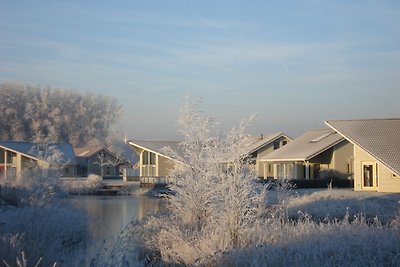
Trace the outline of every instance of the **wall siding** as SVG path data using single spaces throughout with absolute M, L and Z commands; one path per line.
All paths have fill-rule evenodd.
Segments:
M 272 172 L 268 172 L 268 164 L 264 162 L 260 162 L 258 158 L 262 158 L 267 155 L 274 151 L 274 142 L 271 142 L 257 151 L 256 164 L 255 168 L 256 174 L 259 177 L 264 177 L 266 173 L 267 177 L 273 177 L 273 168 L 271 168 Z M 281 141 L 286 141 L 289 143 L 291 140 L 283 136 L 282 136 L 275 140 L 281 143 L 283 142 Z M 264 164 L 266 164 L 265 167 L 265 173 L 264 170 Z
M 362 162 L 371 162 L 377 164 L 377 171 L 376 169 L 378 180 L 378 184 L 377 188 L 372 188 L 373 191 L 384 192 L 400 192 L 400 177 L 393 177 L 393 172 L 388 168 L 384 165 L 379 162 L 373 157 L 359 147 L 355 145 L 354 176 L 354 191 L 371 191 L 371 188 L 363 188 L 362 183 Z
M 333 168 L 337 171 L 344 175 L 349 179 L 353 179 L 353 173 L 348 173 L 348 164 L 350 164 L 352 168 L 350 169 L 353 169 L 354 163 L 354 145 L 346 140 L 344 140 L 339 144 L 335 146 L 335 150 L 333 164 L 334 162 Z
M 158 176 L 162 177 L 166 177 L 170 175 L 174 167 L 174 162 L 170 159 L 160 156 L 158 156 Z
M 273 144 L 274 143 L 271 143 L 264 147 L 259 150 L 257 154 L 255 170 L 258 177 L 263 177 L 264 175 L 264 163 L 259 161 L 258 159 L 274 151 Z M 267 170 L 265 171 L 268 171 L 268 166 L 266 165 Z M 272 174 L 273 176 L 273 171 Z

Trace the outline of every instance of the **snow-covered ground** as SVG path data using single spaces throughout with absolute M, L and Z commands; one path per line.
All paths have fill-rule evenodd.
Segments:
M 287 205 L 289 218 L 294 218 L 299 216 L 299 211 L 307 214 L 311 216 L 315 219 L 323 219 L 328 216 L 331 219 L 342 219 L 347 212 L 352 216 L 354 215 L 363 214 L 368 218 L 377 216 L 380 221 L 384 223 L 393 218 L 400 215 L 400 193 L 359 192 L 354 191 L 351 189 L 299 189 L 295 190 L 291 190 L 291 196 L 288 201 Z M 274 194 L 272 190 L 271 194 Z

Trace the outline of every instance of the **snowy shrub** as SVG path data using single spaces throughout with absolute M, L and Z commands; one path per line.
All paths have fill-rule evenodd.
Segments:
M 333 179 L 339 179 L 344 178 L 342 174 L 338 171 L 334 169 L 320 169 L 319 172 L 319 177 L 322 179 L 328 180 Z
M 266 233 L 263 242 L 244 249 L 224 250 L 203 261 L 198 265 L 213 266 L 399 266 L 400 260 L 400 221 L 395 221 L 391 224 L 383 225 L 377 220 L 371 222 L 361 215 L 351 218 L 347 216 L 342 220 L 328 220 L 318 223 L 305 214 L 301 220 L 289 222 L 273 221 L 264 229 Z
M 361 192 L 355 192 L 351 190 L 318 190 L 318 191 L 302 195 L 296 195 L 296 192 L 292 192 L 292 196 L 287 201 L 288 214 L 289 218 L 296 219 L 299 217 L 299 211 L 310 215 L 317 220 L 323 220 L 325 217 L 343 219 L 347 211 L 352 217 L 359 213 L 363 213 L 368 220 L 377 216 L 383 223 L 387 223 L 394 218 L 399 215 L 400 209 L 400 196 L 395 197 L 393 194 L 381 194 Z M 273 193 L 272 191 L 269 195 Z
M 91 174 L 88 177 L 84 178 L 67 178 L 69 179 L 62 178 L 60 179 L 60 183 L 63 189 L 67 192 L 71 194 L 77 195 L 82 194 L 90 194 L 103 187 L 103 178 L 97 175 Z
M 178 121 L 184 138 L 180 144 L 181 154 L 170 152 L 172 157 L 177 158 L 182 164 L 178 165 L 172 175 L 175 181 L 169 188 L 175 193 L 168 197 L 168 206 L 171 213 L 166 217 L 148 221 L 132 234 L 146 246 L 143 251 L 153 251 L 152 255 L 159 255 L 162 262 L 186 264 L 194 264 L 201 259 L 214 254 L 218 251 L 226 249 L 247 247 L 258 239 L 257 227 L 263 223 L 262 218 L 266 203 L 266 192 L 260 183 L 256 183 L 256 174 L 248 168 L 246 152 L 251 141 L 244 132 L 250 124 L 252 119 L 244 120 L 236 127 L 226 134 L 214 134 L 213 131 L 216 124 L 213 119 L 207 116 L 203 117 L 196 109 L 193 102 L 187 100 L 183 107 Z M 136 234 L 145 231 L 151 235 Z M 162 220 L 162 224 L 157 224 L 158 220 Z
M 64 199 L 66 195 L 59 182 L 59 176 L 57 170 L 57 160 L 61 155 L 49 147 L 43 150 L 42 158 L 49 164 L 44 166 L 34 166 L 24 171 L 18 179 L 9 178 L 3 181 L 1 197 L 16 205 L 16 207 L 10 207 L 0 210 L 0 240 L 1 244 L 0 259 L 9 264 L 14 264 L 18 256 L 23 267 L 24 262 L 34 264 L 39 261 L 45 266 L 51 266 L 55 262 L 67 265 L 78 265 L 78 261 L 85 260 L 83 254 L 86 248 L 86 243 L 89 239 L 88 230 L 88 218 L 84 212 L 71 205 L 65 203 Z
M 45 207 L 29 206 L 11 209 L 7 209 L 0 211 L 0 239 L 1 245 L 0 256 L 0 260 L 4 260 L 9 264 L 14 262 L 21 252 L 25 252 L 25 256 L 29 263 L 37 262 L 41 257 L 45 267 L 51 265 L 55 262 L 67 262 L 71 263 L 75 260 L 82 260 L 86 246 L 86 242 L 89 238 L 88 231 L 88 221 L 85 213 L 82 211 L 64 203 Z

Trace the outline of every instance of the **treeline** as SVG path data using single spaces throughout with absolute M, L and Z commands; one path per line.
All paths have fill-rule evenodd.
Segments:
M 82 93 L 74 90 L 70 90 L 37 86 L 18 83 L 0 83 L 0 140 L 29 140 L 33 141 L 43 140 L 57 142 L 69 142 L 76 146 L 103 144 L 109 139 L 111 129 L 117 122 L 122 111 L 122 107 L 117 102 L 116 98 L 108 96 L 90 93 Z

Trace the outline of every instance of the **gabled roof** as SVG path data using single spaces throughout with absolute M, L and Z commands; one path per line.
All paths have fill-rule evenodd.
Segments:
M 120 156 L 118 156 L 114 153 L 105 147 L 97 146 L 87 146 L 83 147 L 78 147 L 80 148 L 74 147 L 74 151 L 75 155 L 79 164 L 87 164 L 86 160 L 92 157 L 97 155 L 102 151 L 104 151 L 110 155 L 114 157 L 119 164 L 125 164 L 129 163 L 126 159 Z
M 171 156 L 166 154 L 165 149 L 169 148 L 179 155 L 183 154 L 182 153 L 180 148 L 179 147 L 179 141 L 151 141 L 135 140 L 131 140 L 127 142 L 133 146 L 146 150 L 150 151 L 154 153 L 170 159 L 175 160 Z
M 77 157 L 83 157 L 87 158 L 92 156 L 96 154 L 102 150 L 106 148 L 98 146 L 97 146 L 87 146 L 83 147 L 74 147 L 74 152 Z
M 23 154 L 31 158 L 39 160 L 43 160 L 40 155 L 41 151 L 40 148 L 40 144 L 35 143 L 31 142 L 17 141 L 0 141 L 0 146 L 14 152 Z M 75 164 L 76 160 L 74 152 L 71 144 L 67 143 L 53 143 L 49 145 L 58 150 L 62 153 L 62 155 L 59 163 L 64 164 Z
M 170 159 L 177 160 L 166 154 L 165 149 L 169 147 L 171 149 L 179 156 L 184 158 L 182 150 L 180 147 L 180 141 L 152 141 L 134 140 L 130 140 L 128 143 L 139 148 L 147 150 L 165 157 Z M 292 139 L 284 134 L 285 133 L 280 132 L 274 134 L 258 136 L 250 136 L 249 139 L 250 144 L 249 145 L 248 150 L 245 156 L 249 155 L 254 152 L 283 136 L 291 140 Z
M 262 161 L 307 161 L 323 152 L 344 140 L 345 139 L 330 128 L 324 129 L 312 130 L 305 133 L 284 146 L 259 159 Z
M 371 119 L 349 120 L 334 120 L 326 121 L 325 123 L 343 136 L 352 143 L 358 146 L 382 163 L 398 175 L 400 175 L 400 118 L 392 118 L 390 119 Z
M 251 154 L 267 145 L 281 137 L 284 137 L 290 140 L 293 140 L 282 132 L 278 132 L 278 133 L 269 134 L 269 135 L 253 136 L 250 137 L 251 141 L 251 143 L 249 146 L 249 150 L 248 154 Z

